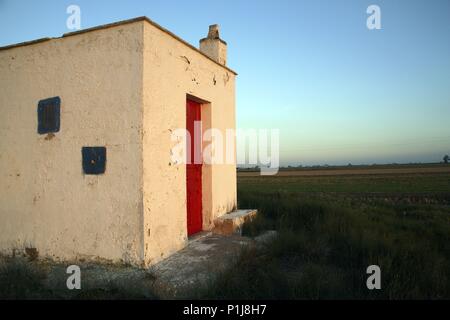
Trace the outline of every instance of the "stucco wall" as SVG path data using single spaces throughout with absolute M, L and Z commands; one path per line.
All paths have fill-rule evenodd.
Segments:
M 208 59 L 197 51 L 187 46 L 163 31 L 146 22 L 144 26 L 143 105 L 143 187 L 145 264 L 155 263 L 185 245 L 187 239 L 186 220 L 186 186 L 185 165 L 178 165 L 171 162 L 171 150 L 177 142 L 171 140 L 171 134 L 174 130 L 186 127 L 186 99 L 189 94 L 205 102 L 202 107 L 203 127 L 212 127 L 223 131 L 227 128 L 235 129 L 235 74 Z M 203 229 L 211 229 L 214 218 L 232 210 L 236 204 L 236 165 L 203 165 Z
M 186 209 L 186 178 L 185 167 L 171 162 L 170 152 L 176 142 L 171 140 L 171 133 L 176 129 L 185 128 L 186 118 L 185 110 L 187 94 L 203 101 L 202 111 L 204 129 L 215 128 L 223 131 L 235 128 L 235 77 L 234 73 L 210 60 L 194 49 L 147 21 L 141 19 L 136 21 L 47 41 L 0 51 L 0 252 L 11 253 L 13 249 L 36 248 L 41 257 L 68 260 L 100 258 L 149 265 L 160 260 L 183 247 L 187 240 Z M 232 210 L 236 205 L 236 164 L 203 165 L 203 167 L 203 229 L 211 229 L 215 218 Z M 37 134 L 37 107 L 39 100 L 56 96 L 61 97 L 61 131 L 52 136 Z M 101 175 L 83 175 L 81 152 L 82 146 L 107 146 L 106 172 Z
M 135 263 L 142 261 L 142 146 L 141 142 L 142 124 L 142 38 L 143 22 L 119 26 L 0 51 L 0 251 L 10 254 L 12 249 L 37 248 L 40 256 L 61 259 L 93 258 L 100 257 L 116 261 L 123 260 Z M 54 96 L 61 96 L 61 130 L 51 139 L 37 133 L 37 101 Z M 84 146 L 107 146 L 107 162 L 105 174 L 96 176 L 83 175 L 80 149 Z

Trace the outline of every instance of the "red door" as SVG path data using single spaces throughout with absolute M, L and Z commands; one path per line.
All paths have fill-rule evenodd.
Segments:
M 201 121 L 201 105 L 198 103 L 187 99 L 186 108 L 186 128 L 190 135 L 190 142 L 187 138 L 187 153 L 191 155 L 187 158 L 186 171 L 187 206 L 187 232 L 189 236 L 202 230 L 202 157 L 201 153 L 202 145 L 200 121 Z M 195 130 L 196 125 L 198 129 Z

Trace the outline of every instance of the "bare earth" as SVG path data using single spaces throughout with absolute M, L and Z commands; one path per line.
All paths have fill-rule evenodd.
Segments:
M 307 169 L 289 170 L 279 171 L 276 176 L 324 176 L 347 175 L 373 175 L 396 174 L 412 174 L 416 173 L 418 174 L 441 173 L 450 173 L 450 166 L 443 167 L 422 167 L 400 168 L 359 168 L 351 169 L 353 168 L 327 169 Z M 260 176 L 260 171 L 252 171 L 244 172 L 242 171 L 237 173 L 239 177 L 247 177 Z

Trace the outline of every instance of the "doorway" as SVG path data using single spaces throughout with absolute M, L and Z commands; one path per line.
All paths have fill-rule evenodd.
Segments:
M 189 134 L 186 140 L 187 146 L 186 177 L 187 203 L 187 234 L 190 236 L 201 231 L 203 222 L 202 219 L 202 164 L 203 166 L 202 151 L 201 104 L 193 100 L 187 99 L 186 104 L 186 128 Z

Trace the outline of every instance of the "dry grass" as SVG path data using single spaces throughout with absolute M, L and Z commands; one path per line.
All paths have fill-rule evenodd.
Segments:
M 267 229 L 277 229 L 279 236 L 267 248 L 244 252 L 234 267 L 223 274 L 204 293 L 204 298 L 231 299 L 323 299 L 450 299 L 450 208 L 449 193 L 440 196 L 439 191 L 450 189 L 450 175 L 410 175 L 406 177 L 397 175 L 385 176 L 376 180 L 369 176 L 339 177 L 305 177 L 273 178 L 240 177 L 238 187 L 239 206 L 245 208 L 258 208 L 259 217 L 244 229 L 252 237 Z M 379 265 L 382 273 L 382 289 L 373 291 L 366 288 L 366 268 L 373 264 Z

